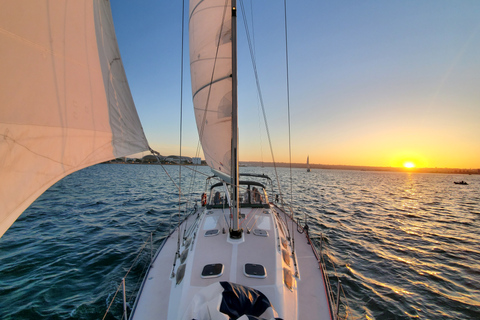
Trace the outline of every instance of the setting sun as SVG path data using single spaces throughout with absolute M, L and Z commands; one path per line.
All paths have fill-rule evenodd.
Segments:
M 404 165 L 405 168 L 414 168 L 415 166 L 416 165 L 412 162 L 405 162 Z

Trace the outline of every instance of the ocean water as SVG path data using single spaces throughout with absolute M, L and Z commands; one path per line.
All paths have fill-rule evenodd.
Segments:
M 336 294 L 336 276 L 341 279 L 346 298 L 349 319 L 480 319 L 480 176 L 323 170 L 292 169 L 291 187 L 289 168 L 278 168 L 284 198 L 293 204 L 293 211 L 304 220 L 306 213 L 312 236 L 327 258 L 327 268 Z M 117 293 L 121 280 L 126 275 L 127 299 L 133 304 L 132 292 L 138 284 L 151 254 L 172 227 L 170 220 L 178 220 L 178 204 L 179 166 L 165 166 L 168 176 L 160 166 L 140 165 L 102 164 L 74 173 L 53 186 L 26 210 L 0 240 L 0 319 L 102 319 L 111 303 L 106 319 L 120 319 L 122 315 L 121 291 Z M 194 198 L 182 197 L 182 202 L 200 199 L 208 169 L 202 166 L 197 174 L 183 167 L 181 187 L 185 194 L 192 193 Z M 265 173 L 273 178 L 273 168 L 241 168 L 242 172 Z M 454 185 L 456 180 L 466 180 L 470 185 Z M 148 240 L 152 231 L 153 249 Z

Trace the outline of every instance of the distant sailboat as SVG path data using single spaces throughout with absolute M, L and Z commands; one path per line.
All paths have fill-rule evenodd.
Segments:
M 309 156 L 307 156 L 307 172 L 308 172 L 312 171 L 310 169 L 309 159 Z

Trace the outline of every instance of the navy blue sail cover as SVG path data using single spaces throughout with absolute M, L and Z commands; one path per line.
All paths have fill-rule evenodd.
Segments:
M 222 300 L 220 308 L 220 312 L 221 312 L 227 315 L 232 319 L 236 319 L 246 314 L 250 320 L 255 319 L 261 320 L 260 316 L 269 308 L 273 308 L 267 297 L 261 292 L 252 288 L 246 287 L 241 285 L 228 282 L 220 282 L 220 284 L 224 290 L 222 294 Z M 283 320 L 279 318 L 275 318 L 278 320 Z

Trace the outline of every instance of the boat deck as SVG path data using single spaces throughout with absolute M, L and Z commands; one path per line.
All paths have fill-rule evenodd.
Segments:
M 182 242 L 180 254 L 184 260 L 176 259 L 175 275 L 182 273 L 181 268 L 186 272 L 180 281 L 175 277 L 171 277 L 177 244 L 178 231 L 173 233 L 155 258 L 154 262 L 145 279 L 141 292 L 138 296 L 132 319 L 190 319 L 199 307 L 195 305 L 198 301 L 207 302 L 198 298 L 207 290 L 203 289 L 222 280 L 239 284 L 259 290 L 268 297 L 279 317 L 285 319 L 331 319 L 329 304 L 322 273 L 314 254 L 304 234 L 299 233 L 296 229 L 289 232 L 294 232 L 296 255 L 292 255 L 292 249 L 289 242 L 285 225 L 282 221 L 285 217 L 282 211 L 273 205 L 271 209 L 259 208 L 241 208 L 240 225 L 244 231 L 241 239 L 231 240 L 228 233 L 229 209 L 210 209 L 202 208 L 203 212 L 199 215 L 190 216 L 183 225 L 181 233 L 187 235 Z M 292 274 L 290 288 L 285 283 L 289 273 Z M 294 263 L 295 257 L 298 265 L 298 276 Z M 247 269 L 253 265 L 253 271 Z

